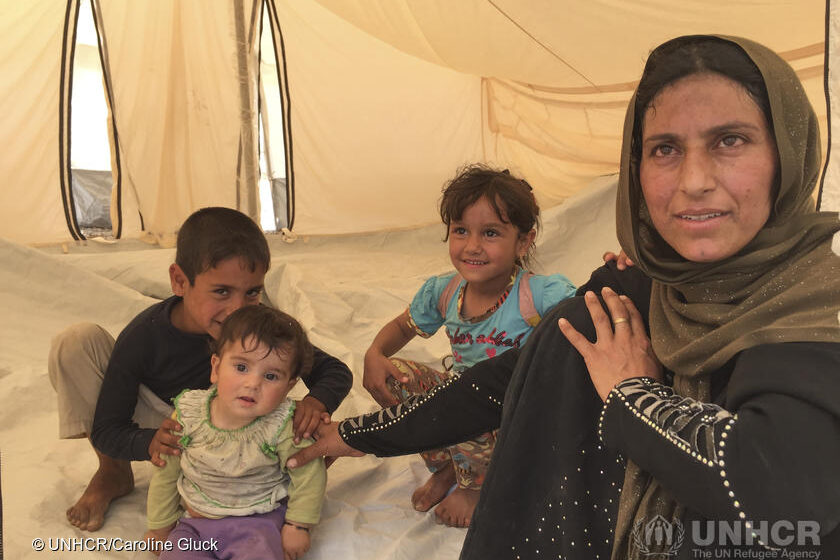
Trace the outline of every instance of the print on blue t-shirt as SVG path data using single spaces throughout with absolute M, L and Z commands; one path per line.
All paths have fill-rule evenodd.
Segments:
M 441 295 L 456 272 L 452 272 L 428 279 L 416 294 L 409 308 L 409 314 L 420 335 L 426 337 L 432 336 L 441 326 L 445 326 L 445 331 L 450 342 L 454 361 L 453 371 L 460 372 L 483 360 L 493 357 L 511 348 L 520 347 L 533 329 L 522 316 L 519 306 L 520 281 L 529 281 L 536 309 L 541 317 L 558 302 L 574 295 L 575 287 L 565 276 L 558 274 L 546 276 L 535 275 L 525 280 L 527 272 L 519 269 L 509 295 L 503 304 L 484 320 L 475 323 L 464 320 L 458 313 L 458 294 L 466 283 L 463 279 L 446 306 L 446 317 L 441 317 L 438 305 Z

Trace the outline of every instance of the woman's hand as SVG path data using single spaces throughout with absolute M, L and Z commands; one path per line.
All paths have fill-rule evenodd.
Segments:
M 321 423 L 330 423 L 330 416 L 324 404 L 314 397 L 310 396 L 306 396 L 303 400 L 299 401 L 296 406 L 293 421 L 294 443 L 299 443 L 302 438 L 309 438 L 314 434 Z
M 651 377 L 658 380 L 662 379 L 662 368 L 655 356 L 646 333 L 642 317 L 630 299 L 625 296 L 619 296 L 606 286 L 601 292 L 609 312 L 608 316 L 595 294 L 590 291 L 585 294 L 585 302 L 594 324 L 596 332 L 596 343 L 591 343 L 564 318 L 559 319 L 558 324 L 560 329 L 570 342 L 580 353 L 584 359 L 594 386 L 600 397 L 605 401 L 609 393 L 615 385 L 624 380 L 637 377 Z
M 174 455 L 175 456 L 180 455 L 181 451 L 179 445 L 179 437 L 172 432 L 180 432 L 183 428 L 177 421 L 171 418 L 165 418 L 156 432 L 149 446 L 150 461 L 155 465 L 159 467 L 165 466 L 165 460 L 160 457 L 160 454 Z
M 629 267 L 633 267 L 634 263 L 626 254 L 623 249 L 619 251 L 621 252 L 617 255 L 610 251 L 606 252 L 602 257 L 605 263 L 615 259 L 618 270 L 624 270 Z
M 390 389 L 390 384 L 396 382 L 406 383 L 410 380 L 393 364 L 389 358 L 371 348 L 365 355 L 363 385 L 381 407 L 390 407 L 400 402 Z
M 340 457 L 345 456 L 362 457 L 364 453 L 353 448 L 346 444 L 340 436 L 338 432 L 338 423 L 331 423 L 329 424 L 321 424 L 314 435 L 316 441 L 311 445 L 299 451 L 290 457 L 286 463 L 287 468 L 293 469 L 306 464 L 320 457 Z

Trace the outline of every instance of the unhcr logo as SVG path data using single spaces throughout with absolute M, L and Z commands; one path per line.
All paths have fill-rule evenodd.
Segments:
M 658 515 L 645 524 L 644 517 L 635 523 L 632 533 L 632 541 L 642 556 L 667 558 L 676 555 L 684 540 L 685 533 L 683 525 L 678 519 L 670 522 L 660 515 Z
M 765 560 L 774 559 L 797 560 L 821 560 L 820 524 L 816 521 L 802 520 L 796 521 L 780 520 L 775 522 L 761 521 L 756 522 L 746 521 L 691 521 L 690 536 L 693 547 L 690 551 L 690 558 L 707 559 L 746 559 Z M 631 535 L 632 542 L 640 555 L 645 558 L 665 560 L 677 554 L 685 540 L 685 528 L 679 519 L 669 521 L 658 515 L 646 523 L 644 517 L 635 523 Z
M 817 560 L 821 557 L 820 544 L 820 524 L 816 521 L 801 520 L 797 521 L 780 520 L 772 523 L 767 521 L 751 522 L 708 521 L 704 522 L 692 521 L 691 526 L 692 543 L 704 548 L 693 549 L 693 558 L 746 558 L 759 560 L 778 559 L 788 559 L 792 560 L 809 559 Z
M 820 546 L 819 523 L 815 521 L 801 521 L 793 522 L 785 520 L 780 520 L 771 524 L 766 521 L 747 523 L 719 521 L 692 522 L 692 536 L 694 544 L 701 545 L 750 545 L 759 544 L 774 548 L 779 548 L 791 546 Z

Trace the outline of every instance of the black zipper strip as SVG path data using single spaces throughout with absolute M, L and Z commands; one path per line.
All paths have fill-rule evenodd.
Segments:
M 292 230 L 294 225 L 295 213 L 295 189 L 293 155 L 293 142 L 291 118 L 291 103 L 288 82 L 287 65 L 284 40 L 274 0 L 265 0 L 269 8 L 269 12 L 272 22 L 271 26 L 275 53 L 275 59 L 277 63 L 277 77 L 280 88 L 283 119 L 284 143 L 286 154 L 286 197 L 287 229 Z M 278 50 L 278 37 L 274 35 L 275 28 L 279 37 L 279 52 Z M 280 62 L 282 60 L 282 70 Z
M 59 94 L 60 92 L 59 113 L 59 155 L 60 189 L 65 218 L 68 229 L 74 240 L 85 239 L 78 227 L 75 215 L 75 206 L 72 191 L 72 178 L 70 164 L 71 145 L 70 147 L 71 125 L 72 73 L 79 5 L 77 0 L 68 0 L 65 15 L 62 43 Z M 73 20 L 72 37 L 68 42 L 68 35 L 70 31 L 71 16 Z M 68 62 L 68 44 L 70 53 Z M 74 3 L 76 9 L 73 11 Z
M 825 38 L 824 61 L 824 90 L 827 110 L 826 114 L 827 128 L 827 149 L 818 191 L 816 207 L 818 211 L 821 206 L 826 176 L 831 157 L 832 129 L 831 123 L 832 101 L 829 88 L 830 62 L 830 54 L 831 0 L 826 0 L 825 17 Z M 836 103 L 840 103 L 839 99 Z

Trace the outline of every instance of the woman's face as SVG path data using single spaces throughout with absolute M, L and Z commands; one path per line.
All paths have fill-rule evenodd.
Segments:
M 646 111 L 643 122 L 640 179 L 643 194 L 654 226 L 663 239 L 685 259 L 697 262 L 713 262 L 732 256 L 752 240 L 768 219 L 772 205 L 771 194 L 777 166 L 777 152 L 774 139 L 768 128 L 762 111 L 740 84 L 719 74 L 705 73 L 686 76 L 661 90 Z

